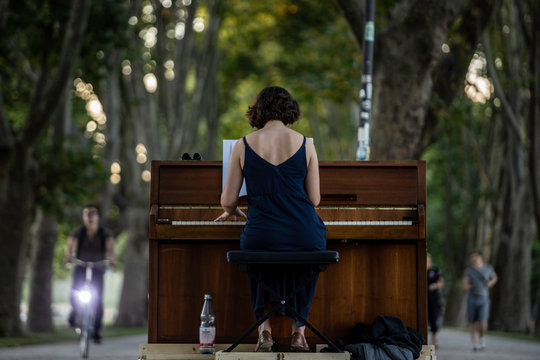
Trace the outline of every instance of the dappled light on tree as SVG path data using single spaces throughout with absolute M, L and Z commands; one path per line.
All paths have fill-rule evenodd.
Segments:
M 141 143 L 139 143 L 136 147 L 137 158 L 136 158 L 138 163 L 141 164 L 145 164 L 147 161 L 147 151 L 145 145 Z
M 198 17 L 194 19 L 193 23 L 193 27 L 196 32 L 200 32 L 204 31 L 205 26 L 204 24 L 204 20 L 202 17 Z
M 136 159 L 137 163 L 143 165 L 147 163 L 148 159 L 147 153 L 148 153 L 146 146 L 142 143 L 138 143 L 135 148 L 136 154 Z M 151 174 L 149 170 L 145 169 L 141 172 L 141 179 L 145 182 L 149 182 L 151 178 Z
M 148 170 L 144 170 L 141 174 L 141 176 L 142 180 L 146 182 L 150 182 L 151 178 L 151 172 Z
M 142 11 L 141 18 L 143 22 L 148 23 L 153 23 L 156 21 L 156 17 L 154 14 L 154 10 L 152 5 L 150 4 L 146 4 L 148 5 L 143 6 Z
M 143 80 L 146 91 L 150 93 L 154 93 L 157 89 L 158 83 L 157 84 L 157 79 L 153 73 L 149 73 L 144 76 Z
M 133 26 L 137 24 L 138 22 L 138 18 L 135 16 L 133 16 L 129 18 L 128 23 L 128 24 Z
M 441 47 L 441 51 L 446 54 L 450 52 L 450 48 L 448 44 L 447 43 L 443 43 Z
M 175 76 L 174 69 L 174 61 L 172 60 L 166 60 L 164 64 L 165 70 L 164 75 L 165 79 L 170 81 L 174 80 Z
M 106 141 L 105 136 L 103 133 L 98 132 L 94 132 L 94 133 L 92 137 L 93 139 L 99 147 L 102 147 L 106 145 Z
M 110 177 L 110 181 L 112 184 L 116 184 L 120 183 L 121 179 L 121 174 L 120 176 L 121 171 L 121 167 L 119 163 L 117 162 L 113 162 L 110 167 L 110 171 L 111 173 Z
M 185 23 L 181 22 L 179 22 L 175 25 L 174 30 L 171 31 L 172 36 L 168 36 L 170 39 L 174 38 L 178 40 L 180 40 L 184 38 L 185 32 Z
M 140 38 L 144 40 L 144 46 L 147 48 L 151 48 L 156 44 L 157 40 L 157 28 L 153 27 L 146 28 L 142 30 L 141 30 L 139 34 Z
M 161 4 L 164 8 L 170 8 L 172 5 L 172 1 L 170 0 L 160 0 Z
M 92 121 L 89 121 L 86 126 L 86 130 L 88 133 L 92 133 L 93 132 L 97 129 L 97 125 L 96 122 Z
M 488 100 L 489 100 L 494 90 L 491 81 L 484 75 L 486 72 L 486 60 L 483 54 L 476 53 L 470 63 L 466 78 L 465 93 L 472 101 L 484 104 Z
M 107 118 L 100 100 L 97 95 L 93 92 L 93 88 L 92 84 L 84 82 L 81 78 L 76 78 L 73 83 L 75 88 L 75 96 L 76 96 L 86 101 L 85 108 L 87 113 L 92 119 L 87 122 L 85 130 L 85 137 L 93 139 L 98 147 L 103 147 L 106 143 L 106 138 L 102 131 L 104 131 L 106 126 Z
M 132 72 L 131 63 L 130 61 L 126 59 L 127 60 L 122 61 L 122 65 L 121 63 L 122 69 L 122 74 L 126 76 L 129 76 Z

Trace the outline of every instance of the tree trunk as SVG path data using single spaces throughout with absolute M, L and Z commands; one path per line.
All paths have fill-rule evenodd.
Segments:
M 32 176 L 28 165 L 29 155 L 27 150 L 17 146 L 10 162 L 15 165 L 9 168 L 7 176 L 0 179 L 0 227 L 0 238 L 2 251 L 0 251 L 0 293 L 2 297 L 0 304 L 0 336 L 15 336 L 23 333 L 22 325 L 19 317 L 20 311 L 19 307 L 21 298 L 21 286 L 23 281 L 26 262 L 28 239 L 28 230 L 32 222 L 31 218 L 34 211 L 34 199 L 31 180 Z
M 376 39 L 375 54 L 374 88 L 372 118 L 372 144 L 371 151 L 373 160 L 410 160 L 418 157 L 422 134 L 433 84 L 433 77 L 435 66 L 441 55 L 441 47 L 447 36 L 448 26 L 458 13 L 463 1 L 451 0 L 439 1 L 437 6 L 433 6 L 432 1 L 421 1 L 402 2 L 401 10 L 390 20 L 393 25 Z
M 529 188 L 524 173 L 523 149 L 519 145 L 515 144 L 516 140 L 506 126 L 507 140 L 505 147 L 508 153 L 502 164 L 500 176 L 506 178 L 502 188 L 497 189 L 497 193 L 503 200 L 501 208 L 494 211 L 495 217 L 494 222 L 501 221 L 501 232 L 492 231 L 496 247 L 494 262 L 496 271 L 499 275 L 499 281 L 492 290 L 492 306 L 490 324 L 491 329 L 506 331 L 527 332 L 531 330 L 530 277 L 532 242 L 535 234 L 531 208 Z
M 490 325 L 493 329 L 506 331 L 529 332 L 532 326 L 530 292 L 530 281 L 532 244 L 535 234 L 530 178 L 526 173 L 526 167 L 528 163 L 528 155 L 524 141 L 525 121 L 528 107 L 524 105 L 531 101 L 524 94 L 523 84 L 528 85 L 527 67 L 523 65 L 523 56 L 535 56 L 524 51 L 523 41 L 530 36 L 519 27 L 519 9 L 514 1 L 505 1 L 494 25 L 499 27 L 507 24 L 511 28 L 516 29 L 502 39 L 499 38 L 499 31 L 495 27 L 493 40 L 501 43 L 502 57 L 505 66 L 501 73 L 501 78 L 492 63 L 493 59 L 489 37 L 485 37 L 482 44 L 486 54 L 489 73 L 493 81 L 496 95 L 502 101 L 501 114 L 495 117 L 496 121 L 504 122 L 504 126 L 499 126 L 498 143 L 504 150 L 500 167 L 495 174 L 502 180 L 495 190 L 502 202 L 493 212 L 494 226 L 492 236 L 494 241 L 493 254 L 495 268 L 499 276 L 499 282 L 492 290 L 492 315 L 490 319 Z M 506 87 L 502 87 L 501 80 L 507 80 Z
M 447 271 L 444 275 L 447 290 L 446 293 L 444 314 L 445 324 L 453 326 L 461 327 L 465 325 L 466 320 L 464 312 L 465 309 L 464 304 L 465 298 L 462 284 L 463 270 L 466 264 L 467 254 L 462 241 L 456 241 L 455 226 L 453 206 L 453 194 L 455 193 L 456 181 L 454 174 L 454 169 L 460 164 L 455 164 L 452 156 L 453 150 L 451 141 L 447 141 L 445 156 L 448 160 L 446 163 L 445 180 L 445 197 L 444 201 L 445 217 L 445 249 L 449 263 L 453 266 L 447 266 Z M 463 234 L 459 234 L 459 239 L 461 239 Z
M 148 273 L 147 269 L 148 247 L 148 236 L 147 231 L 148 225 L 148 219 L 147 212 L 141 211 L 140 207 L 130 207 L 126 209 L 127 228 L 130 229 L 127 245 L 124 255 L 124 278 L 118 310 L 118 315 L 116 321 L 116 325 L 125 326 L 139 326 L 147 323 L 147 287 Z
M 58 233 L 58 224 L 55 216 L 45 214 L 41 214 L 39 224 L 38 237 L 34 249 L 32 265 L 32 275 L 30 285 L 30 289 L 29 308 L 27 324 L 27 330 L 33 332 L 54 332 L 54 327 L 52 317 L 52 290 L 53 268 L 54 251 Z
M 51 305 L 52 305 L 52 289 L 54 253 L 58 235 L 58 222 L 56 216 L 49 213 L 45 213 L 41 209 L 36 220 L 39 224 L 37 234 L 31 234 L 35 237 L 32 258 L 28 316 L 27 325 L 27 330 L 34 332 L 53 332 L 54 328 Z M 71 130 L 72 125 L 71 108 L 71 93 L 72 83 L 71 79 L 65 83 L 64 90 L 59 98 L 59 105 L 53 116 L 54 122 L 53 126 L 52 147 L 52 154 L 60 153 L 69 150 L 64 147 L 64 140 L 66 136 Z
M 450 52 L 442 54 L 434 74 L 434 81 L 428 113 L 422 135 L 422 143 L 417 152 L 421 155 L 427 147 L 440 138 L 441 118 L 437 114 L 452 106 L 453 102 L 463 90 L 463 81 L 468 70 L 472 56 L 476 50 L 481 36 L 489 25 L 496 10 L 501 3 L 497 0 L 479 0 L 475 1 L 466 1 L 458 17 L 452 26 L 453 30 L 445 40 Z
M 111 164 L 120 158 L 120 152 L 122 144 L 121 129 L 122 115 L 121 110 L 122 102 L 120 90 L 120 70 L 118 66 L 112 66 L 112 64 L 118 64 L 122 56 L 116 51 L 112 51 L 110 58 L 111 68 L 104 82 L 102 93 L 103 95 L 102 100 L 104 112 L 107 116 L 107 126 L 105 132 L 107 140 L 106 152 L 104 156 L 106 164 Z M 102 219 L 102 224 L 108 227 L 107 219 L 110 210 L 113 204 L 113 200 L 117 190 L 117 185 L 112 183 L 110 180 L 103 184 L 103 189 L 100 203 L 103 216 Z
M 530 78 L 531 97 L 528 121 L 529 125 L 529 132 L 531 140 L 529 150 L 529 172 L 531 179 L 531 187 L 537 233 L 540 233 L 540 124 L 538 120 L 540 117 L 540 75 L 540 43 L 540 5 L 538 2 L 528 2 L 532 5 L 533 3 L 536 5 L 531 6 L 532 26 L 532 33 L 530 49 L 530 73 L 537 75 Z M 534 322 L 535 324 L 534 334 L 540 337 L 540 282 L 539 284 L 534 308 L 535 312 Z
M 422 153 L 438 136 L 438 118 L 434 114 L 434 109 L 429 108 L 430 102 L 450 106 L 454 98 L 462 89 L 463 79 L 480 36 L 488 24 L 496 4 L 495 0 L 486 0 L 471 2 L 448 0 L 435 3 L 422 0 L 404 0 L 395 3 L 388 17 L 381 20 L 384 24 L 392 24 L 384 29 L 376 19 L 374 74 L 373 86 L 374 90 L 371 128 L 372 160 L 418 159 Z M 360 48 L 362 48 L 364 19 L 364 0 L 337 0 Z M 442 42 L 449 42 L 451 53 L 444 55 L 441 50 Z M 447 38 L 448 26 L 455 26 L 451 38 Z
M 18 335 L 22 333 L 21 323 L 19 317 L 19 308 L 21 293 L 21 286 L 26 263 L 26 251 L 28 239 L 28 231 L 34 211 L 35 194 L 33 186 L 34 172 L 32 158 L 33 147 L 49 124 L 58 105 L 58 94 L 62 92 L 68 79 L 72 75 L 79 53 L 88 18 L 90 1 L 86 0 L 79 0 L 72 3 L 60 54 L 57 60 L 57 66 L 53 75 L 43 69 L 35 87 L 36 91 L 25 121 L 24 128 L 21 132 L 17 142 L 6 154 L 2 153 L 2 160 L 9 159 L 0 163 L 0 219 L 0 238 L 2 242 L 2 250 L 0 256 L 0 292 L 4 298 L 0 305 L 0 336 Z M 0 116 L 0 121 L 5 121 L 5 118 Z
M 123 178 L 122 182 L 124 191 L 122 216 L 128 233 L 127 243 L 124 255 L 124 278 L 118 310 L 117 325 L 126 326 L 136 326 L 146 324 L 147 320 L 147 296 L 148 290 L 147 286 L 148 228 L 148 183 L 142 182 L 140 174 L 140 166 L 136 160 L 136 154 L 132 150 L 135 143 L 145 142 L 132 131 L 126 129 L 123 140 L 124 154 Z

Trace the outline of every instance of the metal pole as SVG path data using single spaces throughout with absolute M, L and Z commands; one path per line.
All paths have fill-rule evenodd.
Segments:
M 360 117 L 358 132 L 358 139 L 357 160 L 369 160 L 370 154 L 370 124 L 371 116 L 372 94 L 373 49 L 375 33 L 374 18 L 374 9 L 375 7 L 374 0 L 366 0 L 366 17 L 364 33 L 362 72 L 362 77 L 360 95 L 361 102 Z

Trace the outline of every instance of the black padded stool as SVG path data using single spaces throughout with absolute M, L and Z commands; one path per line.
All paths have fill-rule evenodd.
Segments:
M 288 302 L 293 296 L 313 281 L 319 273 L 326 270 L 330 264 L 334 264 L 338 262 L 339 258 L 339 253 L 334 251 L 292 252 L 276 252 L 235 250 L 227 252 L 227 259 L 229 263 L 237 265 L 239 269 L 246 272 L 253 279 L 263 286 L 267 293 L 276 296 L 275 291 L 263 282 L 261 268 L 266 268 L 269 266 L 290 265 L 311 267 L 312 271 L 312 276 L 306 279 L 306 281 L 298 286 L 283 298 L 273 307 L 254 325 L 236 340 L 225 352 L 230 352 L 261 324 L 273 314 L 282 309 L 286 309 L 304 323 L 309 329 L 329 346 L 332 351 L 337 352 L 343 352 L 331 341 L 321 333 L 296 311 Z

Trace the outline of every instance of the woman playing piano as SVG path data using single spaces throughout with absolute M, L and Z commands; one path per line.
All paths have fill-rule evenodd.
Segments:
M 311 141 L 306 141 L 306 137 L 288 127 L 300 118 L 300 107 L 285 88 L 272 86 L 263 89 L 257 96 L 253 105 L 248 108 L 247 115 L 250 125 L 257 129 L 236 143 L 231 152 L 229 168 L 221 200 L 224 213 L 215 220 L 224 221 L 233 215 L 248 219 L 240 240 L 240 247 L 244 250 L 289 251 L 309 251 L 324 250 L 326 246 L 326 227 L 314 209 L 320 201 L 319 171 L 318 160 L 315 148 Z M 286 293 L 291 289 L 284 289 L 309 274 L 293 273 L 274 274 L 267 274 L 267 280 L 278 293 Z M 258 320 L 262 318 L 265 308 L 274 301 L 250 279 L 251 296 L 255 314 Z M 292 326 L 291 351 L 310 351 L 304 335 L 305 325 L 298 319 L 294 319 Z M 313 281 L 310 287 L 296 295 L 296 310 L 306 319 L 314 296 L 316 281 Z M 259 337 L 255 351 L 271 351 L 272 343 L 270 320 L 268 319 L 259 326 Z M 245 177 L 248 195 L 248 206 L 247 217 L 237 206 L 239 190 Z M 294 317 L 284 312 L 285 316 Z

